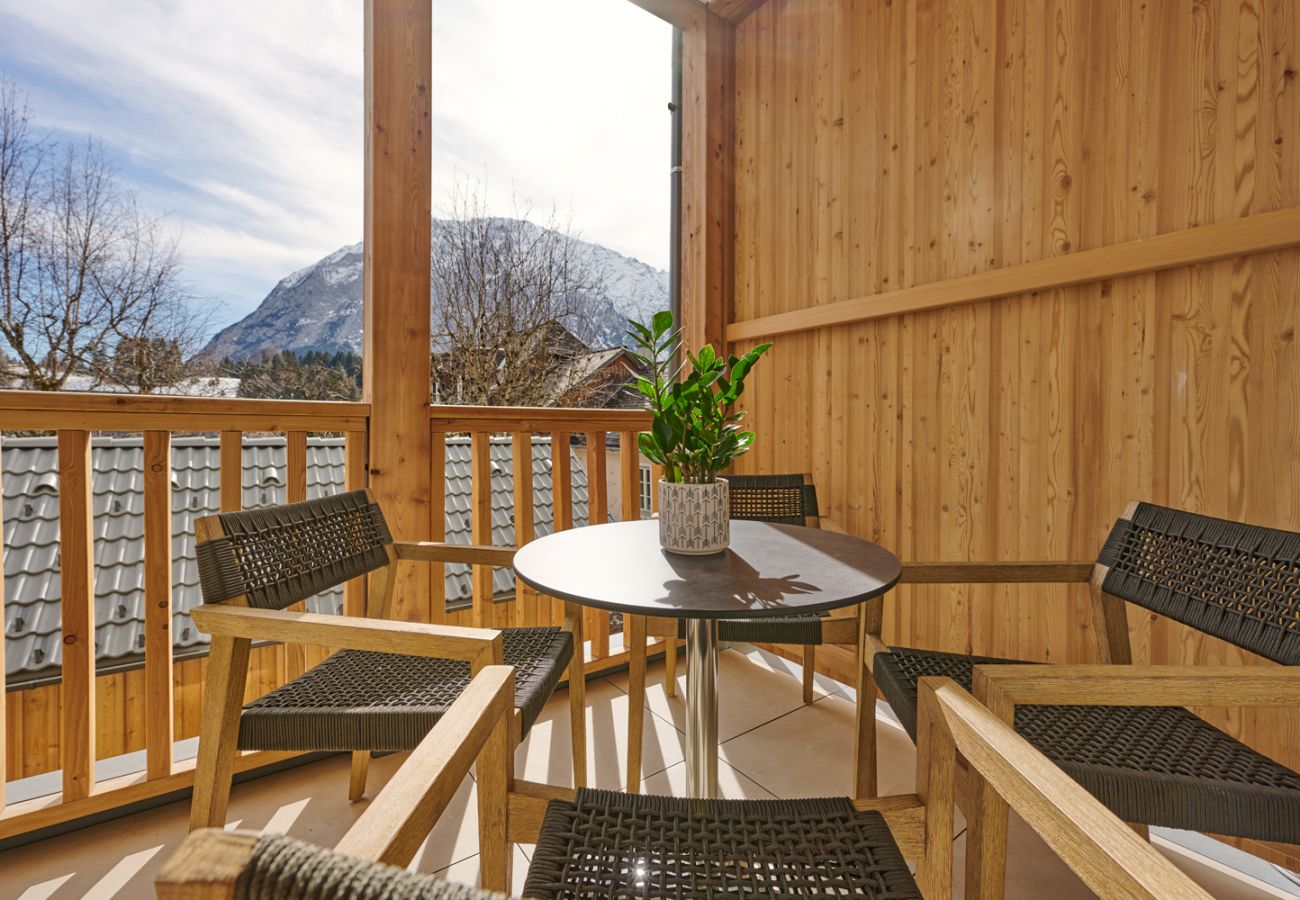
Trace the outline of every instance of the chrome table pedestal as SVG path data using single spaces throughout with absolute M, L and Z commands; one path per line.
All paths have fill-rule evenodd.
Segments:
M 692 798 L 717 799 L 718 793 L 717 619 L 687 619 L 686 626 L 687 682 L 686 689 L 686 757 L 687 795 Z

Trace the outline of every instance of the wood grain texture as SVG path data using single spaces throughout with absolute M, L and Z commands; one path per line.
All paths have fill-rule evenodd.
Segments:
M 483 547 L 492 545 L 492 467 L 490 455 L 490 434 L 476 430 L 471 437 L 471 501 L 470 505 L 472 538 L 475 544 Z M 474 565 L 471 570 L 473 607 L 475 626 L 487 627 L 493 623 L 494 604 L 493 569 L 487 565 Z
M 585 460 L 588 484 L 587 491 L 588 496 L 589 524 L 603 524 L 609 521 L 607 448 L 605 432 L 587 432 L 585 436 L 586 445 Z M 599 659 L 609 656 L 610 617 L 608 612 L 588 607 L 584 612 L 586 619 L 586 631 L 593 658 Z
M 144 685 L 145 740 L 147 771 L 151 779 L 171 775 L 173 751 L 173 692 L 172 588 L 173 584 L 172 545 L 171 435 L 165 432 L 147 432 L 144 436 L 144 600 L 145 604 Z
M 1039 3 L 1028 0 L 768 0 L 735 28 L 734 322 L 820 309 L 827 304 L 900 292 L 1212 226 L 1243 234 L 1237 221 L 1300 208 L 1299 4 L 1262 0 L 1229 4 Z M 1282 249 L 784 334 L 751 376 L 743 402 L 760 437 L 738 472 L 812 471 L 824 516 L 912 561 L 1092 560 L 1128 500 L 1139 499 L 1273 527 L 1300 530 L 1300 419 L 1300 249 Z M 904 584 L 885 600 L 884 635 L 888 643 L 1061 663 L 1098 661 L 1087 584 L 977 585 Z M 1257 663 L 1249 655 L 1177 624 L 1129 610 L 1133 662 L 1154 664 Z M 1200 710 L 1210 721 L 1293 768 L 1300 768 L 1300 710 Z M 853 660 L 837 648 L 820 648 L 818 660 L 852 678 Z
M 61 632 L 61 753 L 63 796 L 70 801 L 89 797 L 94 785 L 95 733 L 95 609 L 91 435 L 88 431 L 61 431 L 58 436 L 60 534 Z
M 429 3 L 418 0 L 365 0 L 365 216 L 363 394 L 371 409 L 369 448 L 370 484 L 384 510 L 393 536 L 406 541 L 431 539 L 431 431 L 428 416 L 431 380 L 429 300 L 430 293 L 431 161 L 430 83 L 432 74 L 432 11 Z M 402 566 L 399 572 L 395 598 L 395 616 L 430 622 L 430 572 L 427 566 Z

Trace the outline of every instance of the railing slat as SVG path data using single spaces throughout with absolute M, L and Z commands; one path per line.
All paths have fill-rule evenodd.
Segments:
M 286 434 L 286 495 L 288 504 L 307 500 L 307 469 L 308 433 L 304 431 L 291 431 Z M 306 648 L 301 644 L 291 643 L 283 646 L 283 651 L 285 661 L 286 681 L 293 680 L 302 674 L 307 668 Z M 288 607 L 291 612 L 305 612 L 305 602 L 299 602 Z
M 61 700 L 62 724 L 60 743 L 64 803 L 89 797 L 93 787 L 95 748 L 95 687 L 93 527 L 91 433 L 87 431 L 60 431 L 58 435 L 59 478 L 62 644 Z
M 144 562 L 145 632 L 144 663 L 146 772 L 150 779 L 165 777 L 172 773 L 174 730 L 173 726 L 172 549 L 172 468 L 171 435 L 164 431 L 150 431 L 144 433 Z
M 488 545 L 493 544 L 491 509 L 492 486 L 491 481 L 490 434 L 486 432 L 473 432 L 471 442 L 472 495 L 471 500 L 472 538 L 475 544 Z M 493 603 L 493 567 L 485 566 L 472 566 L 473 614 L 473 625 L 480 627 L 489 627 L 494 624 Z
M 363 489 L 367 485 L 366 470 L 366 437 L 364 433 L 351 432 L 345 435 L 345 490 L 350 491 Z M 349 581 L 344 587 L 344 615 L 361 616 L 365 614 L 367 591 L 367 579 L 363 576 Z
M 0 812 L 5 808 L 5 793 L 2 788 L 7 778 L 8 766 L 7 747 L 8 735 L 7 730 L 8 708 L 7 710 L 5 642 L 0 634 Z M 0 624 L 6 621 L 4 616 L 5 598 L 3 568 L 0 564 Z M 4 556 L 3 533 L 3 492 L 0 490 L 0 561 Z M 3 478 L 3 436 L 0 436 L 0 484 Z
M 223 431 L 220 435 L 220 504 L 222 512 L 233 512 L 242 509 L 243 496 L 242 487 L 242 444 L 243 434 L 239 431 Z
M 430 532 L 432 541 L 441 542 L 446 540 L 446 482 L 447 436 L 446 432 L 434 430 L 431 436 L 431 461 Z M 447 619 L 446 590 L 446 571 L 444 563 L 434 562 L 430 564 L 430 621 L 435 624 L 445 623 Z
M 586 432 L 586 462 L 588 485 L 588 524 L 602 524 L 608 522 L 608 485 L 606 432 Z M 588 607 L 585 612 L 587 633 L 591 644 L 593 656 L 598 659 L 609 656 L 610 614 L 606 611 Z
M 573 526 L 572 470 L 570 444 L 570 433 L 566 431 L 557 431 L 552 433 L 552 497 L 553 531 L 570 530 Z M 552 599 L 551 607 L 551 623 L 559 623 L 563 621 L 564 611 L 562 601 Z
M 522 547 L 534 539 L 534 492 L 532 468 L 532 434 L 527 432 L 515 432 L 512 437 L 512 458 L 515 546 Z M 536 592 L 517 579 L 513 623 L 517 627 L 529 627 L 539 625 Z

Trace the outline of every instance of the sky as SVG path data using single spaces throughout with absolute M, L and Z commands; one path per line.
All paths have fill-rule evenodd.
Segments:
M 0 71 L 27 91 L 36 125 L 72 140 L 92 135 L 104 143 L 142 203 L 180 235 L 188 285 L 209 307 L 213 331 L 251 312 L 279 279 L 362 237 L 363 131 L 362 0 L 0 0 Z M 493 213 L 510 214 L 522 205 L 543 221 L 553 210 L 582 237 L 664 269 L 668 263 L 671 28 L 623 0 L 434 0 L 432 107 L 434 213 L 446 206 L 456 181 L 484 184 Z

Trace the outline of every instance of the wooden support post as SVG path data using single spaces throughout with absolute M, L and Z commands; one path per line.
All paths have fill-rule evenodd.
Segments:
M 606 432 L 586 432 L 586 454 L 588 509 L 588 523 L 594 525 L 608 522 L 608 482 L 606 440 Z M 594 659 L 609 657 L 610 616 L 608 612 L 593 608 L 586 608 L 587 629 Z
M 431 433 L 430 466 L 431 487 L 430 504 L 430 540 L 438 543 L 446 540 L 446 482 L 447 436 L 445 432 L 435 431 Z M 427 565 L 430 581 L 430 622 L 437 624 L 445 623 L 447 619 L 446 596 L 446 579 L 445 564 L 441 562 L 432 562 Z
M 7 714 L 6 702 L 7 698 L 5 676 L 6 668 L 4 640 L 0 640 L 0 776 L 7 772 Z M 0 571 L 0 622 L 4 621 L 4 606 L 5 602 L 4 579 Z M 0 478 L 3 474 L 3 437 L 0 435 Z M 0 524 L 3 524 L 3 493 L 0 491 Z M 3 529 L 0 527 L 0 559 L 3 559 Z M 4 811 L 5 803 L 4 792 L 0 790 L 0 812 Z
M 512 463 L 515 547 L 521 548 L 534 539 L 534 500 L 532 462 L 532 434 L 528 432 L 516 432 L 512 440 Z M 527 627 L 541 624 L 538 618 L 536 593 L 521 581 L 516 580 L 516 596 L 512 620 L 515 627 Z
M 369 454 L 370 484 L 397 540 L 429 540 L 431 511 L 429 398 L 431 373 L 430 344 L 431 139 L 430 128 L 430 85 L 432 66 L 432 8 L 428 0 L 365 0 L 365 178 L 364 349 L 364 399 L 371 404 Z M 395 604 L 397 618 L 430 620 L 429 566 L 411 565 L 398 568 Z
M 553 509 L 553 531 L 569 530 L 573 525 L 572 462 L 570 443 L 570 433 L 566 431 L 557 431 L 552 433 L 552 487 Z M 552 621 L 558 623 L 564 619 L 563 605 L 558 601 L 552 601 Z M 582 643 L 576 643 L 574 653 L 586 653 Z
M 472 475 L 471 502 L 472 538 L 475 545 L 486 546 L 492 544 L 490 433 L 474 432 L 471 439 L 471 467 Z M 473 610 L 473 624 L 478 627 L 490 627 L 494 624 L 493 605 L 493 567 L 489 565 L 473 565 L 472 570 Z
M 297 503 L 307 500 L 307 468 L 308 464 L 307 433 L 302 431 L 291 431 L 286 434 L 286 494 L 288 503 Z M 286 681 L 293 680 L 302 674 L 307 668 L 306 648 L 302 644 L 288 643 L 283 646 Z M 299 602 L 288 607 L 289 611 L 300 612 L 306 611 L 305 602 Z
M 695 16 L 683 30 L 682 41 L 684 91 L 682 117 L 681 319 L 686 346 L 695 349 L 707 343 L 724 350 L 724 330 L 732 315 L 735 114 L 734 109 L 734 26 L 709 11 Z
M 60 741 L 63 791 L 63 803 L 89 797 L 93 787 L 95 751 L 95 661 L 93 527 L 91 433 L 86 431 L 60 431 L 58 435 L 62 640 L 61 698 L 62 726 Z
M 350 491 L 360 490 L 366 488 L 366 436 L 364 432 L 347 432 L 345 436 L 345 490 Z M 364 576 L 350 580 L 344 587 L 344 613 L 350 616 L 364 616 L 366 607 L 367 580 Z
M 166 777 L 172 773 L 173 751 L 173 686 L 172 591 L 173 583 L 172 536 L 171 435 L 165 431 L 151 431 L 144 434 L 144 554 L 145 637 L 144 660 L 146 772 L 150 779 Z
M 222 512 L 232 512 L 242 510 L 242 433 L 238 431 L 223 431 L 220 436 L 220 506 Z

